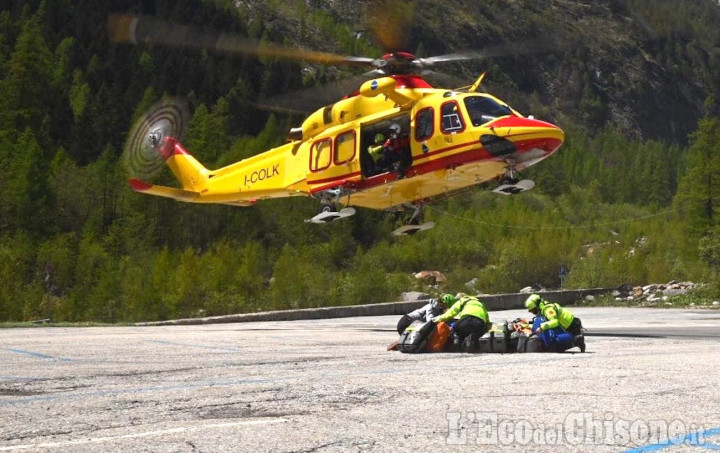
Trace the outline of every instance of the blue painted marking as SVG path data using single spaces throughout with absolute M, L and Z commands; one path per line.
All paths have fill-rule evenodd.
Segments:
M 376 90 L 378 87 L 378 82 L 375 80 L 374 79 L 371 83 L 371 90 Z
M 704 449 L 720 451 L 720 445 L 716 444 L 706 444 L 704 438 L 711 436 L 720 435 L 720 427 L 716 427 L 700 432 L 695 432 L 686 434 L 666 441 L 661 443 L 648 445 L 636 448 L 626 450 L 622 453 L 644 453 L 660 451 L 669 448 L 680 445 L 691 446 Z
M 56 360 L 68 362 L 73 360 L 71 359 L 63 358 L 59 358 L 52 356 L 36 352 L 18 349 L 10 348 L 0 348 L 0 349 L 9 351 L 14 353 L 26 355 L 33 357 L 42 359 L 47 360 Z

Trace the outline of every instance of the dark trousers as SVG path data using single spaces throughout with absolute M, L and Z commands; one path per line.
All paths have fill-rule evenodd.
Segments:
M 580 319 L 576 317 L 575 317 L 573 321 L 568 327 L 566 330 L 569 333 L 574 336 L 581 335 L 582 333 L 582 324 Z
M 483 334 L 487 332 L 487 327 L 485 321 L 475 316 L 466 316 L 454 323 L 453 333 L 462 339 L 468 336 L 472 335 L 476 338 L 480 338 Z
M 398 153 L 393 153 L 392 160 L 392 165 L 395 171 L 397 171 L 400 175 L 404 175 L 405 171 L 412 165 L 412 157 L 408 148 L 407 150 L 403 150 Z

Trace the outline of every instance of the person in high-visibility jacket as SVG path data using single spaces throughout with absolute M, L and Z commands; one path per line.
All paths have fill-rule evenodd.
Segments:
M 388 159 L 386 155 L 385 140 L 385 136 L 381 133 L 377 133 L 374 138 L 373 143 L 368 148 L 368 153 L 371 157 L 373 161 L 373 166 L 372 173 L 375 174 L 381 173 L 388 170 Z
M 572 345 L 580 348 L 581 352 L 585 352 L 585 346 L 584 337 L 582 333 L 582 324 L 580 319 L 574 316 L 572 312 L 556 303 L 552 303 L 544 300 L 537 294 L 533 294 L 527 298 L 525 305 L 528 310 L 535 316 L 542 316 L 545 320 L 535 331 L 536 335 L 541 335 L 543 331 L 560 328 L 573 336 L 572 341 Z
M 463 296 L 457 299 L 451 295 L 445 295 L 442 299 L 447 303 L 454 299 L 454 302 L 442 315 L 433 318 L 433 322 L 446 322 L 455 319 L 452 329 L 453 333 L 452 341 L 454 350 L 461 348 L 468 352 L 473 352 L 477 351 L 479 344 L 479 338 L 487 331 L 490 324 L 488 313 L 484 305 L 477 297 L 469 296 Z

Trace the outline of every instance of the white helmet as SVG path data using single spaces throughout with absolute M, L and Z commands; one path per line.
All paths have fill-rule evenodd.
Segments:
M 394 123 L 389 126 L 389 130 L 394 133 L 397 134 L 399 134 L 401 130 L 401 127 L 397 124 Z

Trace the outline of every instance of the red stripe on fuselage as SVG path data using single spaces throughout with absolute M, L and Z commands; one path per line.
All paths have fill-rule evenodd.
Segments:
M 479 144 L 478 140 L 466 143 L 455 145 L 429 152 L 420 156 L 417 156 L 415 160 L 426 159 L 424 158 L 432 157 L 462 148 Z M 484 153 L 484 158 L 492 158 L 492 156 L 483 149 Z
M 411 176 L 420 175 L 441 169 L 456 167 L 470 162 L 494 160 L 502 160 L 502 157 L 494 157 L 487 152 L 478 141 L 472 141 L 439 149 L 420 156 L 415 156 L 415 162 L 429 157 L 441 155 L 465 147 L 477 145 L 473 148 L 450 156 L 432 160 L 428 162 L 418 163 L 409 168 L 406 174 Z M 362 190 L 386 183 L 398 178 L 395 172 L 384 173 L 361 180 L 348 181 L 348 179 L 360 176 L 360 172 L 352 173 L 310 182 L 310 184 L 324 184 L 323 186 L 312 188 L 312 193 L 339 186 L 344 186 L 358 190 Z M 547 156 L 559 148 L 562 143 L 561 140 L 550 138 L 540 138 L 516 142 L 520 154 L 533 149 L 543 149 Z M 511 137 L 514 138 L 529 134 L 518 134 Z
M 348 181 L 348 179 L 357 177 L 361 176 L 361 172 L 353 172 L 355 173 L 346 174 L 335 177 L 327 178 L 319 180 L 314 180 L 309 182 L 309 184 L 325 184 L 319 187 L 315 187 L 309 192 L 314 193 L 324 190 L 339 186 L 346 186 L 350 185 L 354 183 L 354 181 Z

